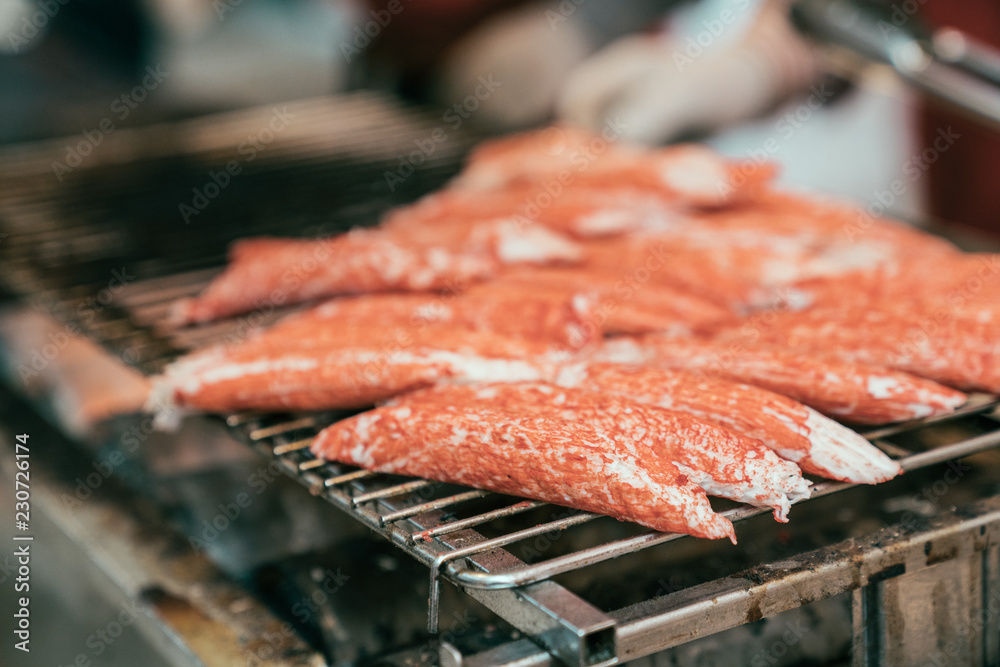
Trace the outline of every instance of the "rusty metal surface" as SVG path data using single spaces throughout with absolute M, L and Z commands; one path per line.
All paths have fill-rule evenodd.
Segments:
M 252 664 L 273 667 L 321 667 L 325 660 L 302 641 L 288 623 L 277 618 L 252 595 L 225 576 L 164 522 L 157 510 L 109 477 L 84 500 L 75 496 L 74 476 L 87 469 L 83 452 L 29 414 L 1 388 L 0 403 L 7 407 L 0 415 L 0 459 L 5 480 L 12 477 L 9 463 L 13 461 L 11 429 L 30 430 L 33 442 L 31 488 L 32 509 L 54 527 L 63 547 L 72 550 L 71 562 L 79 566 L 81 575 L 114 604 L 127 604 L 140 611 L 137 626 L 172 665 L 202 664 L 210 667 Z M 59 587 L 61 576 L 74 576 L 74 572 L 50 573 L 50 584 Z M 34 543 L 36 550 L 50 547 L 41 540 Z M 11 409 L 15 404 L 21 407 L 20 413 Z

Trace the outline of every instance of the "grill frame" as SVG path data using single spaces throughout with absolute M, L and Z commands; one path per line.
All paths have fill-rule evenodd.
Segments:
M 748 605 L 764 603 L 768 615 L 849 590 L 866 590 L 884 575 L 882 548 L 870 545 L 859 560 L 845 557 L 842 543 L 803 556 L 803 562 L 824 565 L 814 571 L 804 566 L 765 585 L 745 578 L 713 581 L 607 613 L 551 579 L 565 573 L 687 537 L 648 532 L 527 565 L 505 547 L 521 539 L 564 530 L 598 519 L 598 515 L 581 512 L 488 539 L 479 531 L 493 522 L 552 505 L 515 499 L 502 508 L 452 521 L 447 514 L 458 505 L 497 495 L 475 490 L 450 491 L 447 498 L 423 497 L 420 491 L 433 491 L 436 484 L 425 480 L 403 480 L 314 459 L 307 449 L 313 435 L 334 417 L 328 414 L 281 416 L 242 412 L 223 418 L 232 433 L 264 456 L 275 459 L 285 473 L 428 566 L 431 586 L 428 614 L 429 631 L 437 632 L 439 595 L 442 579 L 461 588 L 528 635 L 545 652 L 570 665 L 602 666 L 651 654 L 684 641 L 753 620 Z M 73 263 L 59 265 L 59 275 L 49 275 L 31 251 L 65 234 L 86 231 L 86 226 L 70 227 L 52 219 L 11 251 L 0 244 L 0 255 L 14 259 L 15 270 L 3 278 L 8 289 L 44 307 L 144 372 L 154 372 L 189 348 L 223 338 L 233 322 L 180 332 L 162 321 L 168 302 L 196 293 L 218 268 L 199 268 L 162 274 L 127 286 L 89 322 L 73 317 L 76 307 L 103 286 L 72 286 Z M 991 432 L 919 453 L 911 453 L 885 440 L 903 432 L 989 413 L 994 420 L 1000 419 L 1000 398 L 979 396 L 975 405 L 948 416 L 915 421 L 869 431 L 866 436 L 911 471 L 1000 446 L 1000 421 Z M 114 153 L 120 160 L 148 159 L 178 149 L 162 137 L 188 136 L 187 149 L 209 164 L 225 158 L 227 142 L 213 133 L 228 124 L 245 130 L 247 121 L 238 115 L 205 120 L 187 126 L 136 131 L 120 140 L 127 146 L 150 144 L 152 150 Z M 993 497 L 976 516 L 941 520 L 941 526 L 884 541 L 909 562 L 923 541 L 954 539 L 966 544 L 981 527 L 989 531 L 983 551 L 1000 541 L 1000 498 Z M 0 179 L 22 182 L 43 172 L 56 142 L 0 154 Z M 36 184 L 0 198 L 0 215 L 18 215 L 47 190 Z M 303 156 L 301 143 L 278 147 L 269 158 L 280 164 L 289 159 L 319 161 L 331 156 L 320 149 Z M 734 523 L 767 513 L 769 509 L 741 506 L 724 512 Z M 814 499 L 851 489 L 854 485 L 823 481 L 814 487 Z M 437 167 L 446 171 L 457 158 L 451 153 Z M 860 593 L 855 602 L 860 610 L 873 603 Z M 710 605 L 715 619 L 707 624 L 703 612 Z M 261 322 L 273 320 L 279 313 L 268 313 Z M 403 113 L 400 128 L 413 118 Z M 100 168 L 108 162 L 97 162 L 86 168 Z M 422 130 L 410 128 L 409 134 L 419 136 Z

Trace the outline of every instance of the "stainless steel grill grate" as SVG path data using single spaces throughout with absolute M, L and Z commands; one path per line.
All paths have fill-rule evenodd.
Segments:
M 405 479 L 315 459 L 308 449 L 315 434 L 338 417 L 332 414 L 284 416 L 242 412 L 227 416 L 226 423 L 238 436 L 263 454 L 275 458 L 283 469 L 315 494 L 331 502 L 430 568 L 429 630 L 438 631 L 439 592 L 442 578 L 460 587 L 542 642 L 550 652 L 569 664 L 592 665 L 612 664 L 625 656 L 617 639 L 623 628 L 615 616 L 598 609 L 551 579 L 566 573 L 688 537 L 649 531 L 596 543 L 529 564 L 503 548 L 532 538 L 564 532 L 594 521 L 611 521 L 596 514 L 563 510 L 550 505 L 418 479 Z M 1000 446 L 1000 399 L 978 394 L 955 414 L 872 429 L 865 435 L 909 472 Z M 188 347 L 223 340 L 233 322 L 223 323 L 193 331 L 174 331 L 161 320 L 172 299 L 198 292 L 207 276 L 203 273 L 158 281 L 152 285 L 137 284 L 121 297 L 131 319 L 119 323 L 142 322 L 173 345 Z M 937 425 L 956 423 L 972 418 L 989 419 L 996 427 L 975 437 L 958 437 L 926 451 L 913 452 L 888 439 Z M 630 657 L 639 657 L 670 646 L 671 633 L 657 636 L 646 635 Z M 766 508 L 738 506 L 722 512 L 738 526 L 746 520 L 771 512 Z M 847 483 L 819 482 L 814 487 L 813 500 L 856 487 Z M 540 510 L 566 515 L 553 520 L 535 522 Z M 544 632 L 531 631 L 548 616 L 555 624 Z M 464 507 L 490 501 L 482 511 L 461 512 Z M 531 516 L 530 520 L 511 527 L 512 519 Z M 823 586 L 828 577 L 817 576 L 815 586 Z M 732 603 L 737 609 L 744 601 L 735 597 Z

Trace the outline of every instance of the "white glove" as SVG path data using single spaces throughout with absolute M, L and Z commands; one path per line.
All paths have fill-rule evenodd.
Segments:
M 435 97 L 448 109 L 457 103 L 470 115 L 475 114 L 476 121 L 508 129 L 539 123 L 551 117 L 558 91 L 570 72 L 596 48 L 593 36 L 589 35 L 583 21 L 559 13 L 558 6 L 546 3 L 527 6 L 507 12 L 485 23 L 458 42 L 451 50 L 441 69 Z M 489 86 L 482 85 L 483 78 L 494 83 Z M 479 98 L 469 101 L 470 95 Z
M 693 131 L 708 131 L 757 115 L 769 109 L 783 96 L 807 86 L 818 72 L 815 55 L 788 24 L 782 3 L 768 3 L 760 11 L 752 26 L 741 36 L 729 42 L 700 48 L 693 37 L 632 36 L 617 41 L 588 60 L 575 70 L 562 90 L 556 107 L 562 120 L 592 128 L 601 128 L 607 119 L 616 119 L 624 128 L 623 139 L 652 144 L 660 143 Z

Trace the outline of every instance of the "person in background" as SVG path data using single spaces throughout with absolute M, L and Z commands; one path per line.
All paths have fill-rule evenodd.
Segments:
M 945 222 L 954 230 L 973 228 L 1000 236 L 1000 205 L 991 175 L 1000 172 L 1000 137 L 994 132 L 925 100 L 881 68 L 870 68 L 851 86 L 825 72 L 816 50 L 789 23 L 789 0 L 713 0 L 649 3 L 627 8 L 617 3 L 589 0 L 522 4 L 486 18 L 450 47 L 439 46 L 434 101 L 443 105 L 468 93 L 481 73 L 494 72 L 505 84 L 478 112 L 479 119 L 500 128 L 517 129 L 555 119 L 597 129 L 616 118 L 622 139 L 655 145 L 698 137 L 728 154 L 781 162 L 783 185 L 851 198 L 863 209 L 886 212 L 914 222 Z M 987 43 L 1000 44 L 1000 5 L 990 0 L 922 0 L 916 18 L 905 12 L 905 20 L 925 19 L 934 26 L 954 26 Z M 950 126 L 961 137 L 928 159 L 927 148 Z M 602 23 L 608 15 L 626 15 L 630 20 Z M 594 25 L 611 25 L 610 29 L 595 32 Z

